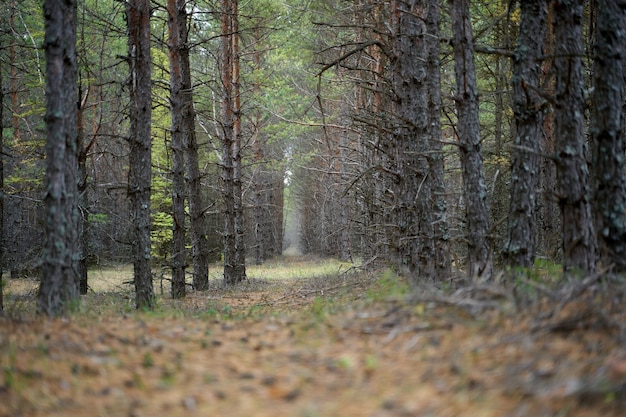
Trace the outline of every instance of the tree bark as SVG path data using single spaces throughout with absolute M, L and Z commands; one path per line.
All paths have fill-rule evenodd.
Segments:
M 624 115 L 623 111 L 626 46 L 626 10 L 623 3 L 619 5 L 613 0 L 599 0 L 596 28 L 596 40 L 593 71 L 594 89 L 592 100 L 592 122 L 591 133 L 594 149 L 593 156 L 595 217 L 600 259 L 604 264 L 613 263 L 619 271 L 626 269 L 626 188 L 624 181 Z
M 393 221 L 396 229 L 392 239 L 397 264 L 408 271 L 414 280 L 420 277 L 433 277 L 435 273 L 435 260 L 433 214 L 430 205 L 432 196 L 433 178 L 429 161 L 429 125 L 430 121 L 429 106 L 429 92 L 427 66 L 423 57 L 429 57 L 429 42 L 425 23 L 427 2 L 395 0 L 392 4 L 393 55 L 391 62 L 393 98 L 392 108 L 394 117 L 393 146 L 394 171 L 396 175 L 393 194 L 394 202 L 392 211 Z
M 198 291 L 206 291 L 209 287 L 209 245 L 207 235 L 207 227 L 205 215 L 205 200 L 201 182 L 202 178 L 199 163 L 199 147 L 197 141 L 195 127 L 196 117 L 193 98 L 193 90 L 191 78 L 191 68 L 189 55 L 188 32 L 187 26 L 189 18 L 185 6 L 181 4 L 178 11 L 178 26 L 180 33 L 181 47 L 180 51 L 182 76 L 182 91 L 183 107 L 182 112 L 184 131 L 184 160 L 186 169 L 188 201 L 190 221 L 190 232 L 192 251 L 193 281 L 193 288 Z
M 44 46 L 46 57 L 46 113 L 45 118 L 47 130 L 46 155 L 46 190 L 44 199 L 46 212 L 45 237 L 44 252 L 42 258 L 42 275 L 39 293 L 39 312 L 49 316 L 55 316 L 66 313 L 77 306 L 79 299 L 79 278 L 77 274 L 78 259 L 75 255 L 78 242 L 77 136 L 76 104 L 77 100 L 76 22 L 77 4 L 75 0 L 46 0 L 44 4 L 45 30 Z
M 551 158 L 543 157 L 540 162 L 540 174 L 539 179 L 541 194 L 538 201 L 537 216 L 537 252 L 557 262 L 561 262 L 562 258 L 561 247 L 561 219 L 556 194 L 556 166 Z M 550 111 L 544 114 L 543 133 L 541 147 L 543 155 L 555 155 L 554 112 Z M 544 56 L 553 57 L 555 52 L 554 21 L 554 2 L 549 0 L 546 22 L 547 26 L 545 36 L 544 49 Z M 554 78 L 552 72 L 553 59 L 545 59 L 542 63 L 542 87 L 548 97 L 555 97 Z
M 469 13 L 469 0 L 452 0 L 452 23 L 454 35 L 453 41 L 457 92 L 456 101 L 458 123 L 457 128 L 459 138 L 461 163 L 463 171 L 464 192 L 468 230 L 469 262 L 469 275 L 474 278 L 479 277 L 492 278 L 492 253 L 488 236 L 489 228 L 489 209 L 487 199 L 487 191 L 484 178 L 479 119 L 479 113 L 474 55 L 473 37 Z
M 9 49 L 10 75 L 9 79 L 10 83 L 11 101 L 12 116 L 11 116 L 13 132 L 13 140 L 16 144 L 21 140 L 20 119 L 19 120 L 20 108 L 18 76 L 18 69 L 16 63 L 17 50 L 15 37 L 12 36 L 9 42 Z M 11 0 L 9 7 L 10 7 L 9 26 L 11 29 L 15 28 L 15 18 L 16 4 L 15 0 Z
M 174 56 L 169 59 L 175 59 L 178 64 L 178 70 L 175 75 L 176 79 L 177 133 L 182 143 L 176 145 L 181 147 L 183 168 L 180 172 L 182 176 L 186 176 L 185 182 L 180 189 L 186 188 L 186 195 L 189 211 L 189 232 L 192 250 L 193 288 L 199 291 L 204 291 L 208 289 L 209 254 L 206 222 L 204 213 L 205 209 L 199 164 L 198 147 L 195 129 L 195 115 L 188 40 L 188 26 L 189 15 L 186 9 L 186 2 L 179 0 L 168 0 L 168 8 L 170 31 L 174 31 L 170 38 L 170 48 L 174 48 Z M 184 215 L 184 210 L 177 215 Z M 177 252 L 181 247 L 179 241 Z M 182 258 L 178 263 L 185 262 Z
M 171 288 L 172 298 L 183 298 L 186 292 L 185 283 L 185 200 L 184 153 L 183 149 L 184 137 L 186 133 L 182 114 L 185 104 L 182 97 L 184 90 L 182 74 L 181 49 L 183 45 L 180 32 L 179 9 L 184 8 L 184 4 L 179 4 L 178 0 L 167 0 L 168 20 L 168 40 L 170 71 L 170 101 L 171 123 L 172 187 L 172 206 L 173 228 L 171 263 L 172 275 Z M 186 26 L 186 20 L 182 24 Z
M 547 0 L 529 0 L 521 2 L 521 17 L 519 41 L 514 59 L 512 84 L 513 88 L 513 108 L 516 131 L 512 153 L 510 206 L 509 210 L 508 237 L 504 250 L 505 264 L 511 268 L 520 267 L 529 268 L 533 267 L 536 251 L 536 216 L 540 167 L 540 158 L 544 116 L 544 101 L 539 93 L 541 80 L 541 62 L 546 28 Z
M 221 43 L 221 69 L 222 97 L 220 105 L 221 138 L 222 142 L 222 171 L 225 225 L 224 230 L 224 280 L 227 285 L 233 285 L 245 279 L 246 277 L 242 190 L 241 185 L 241 154 L 239 88 L 238 23 L 237 24 L 238 6 L 237 0 L 222 0 L 221 22 L 222 26 Z
M 85 93 L 85 99 L 81 97 L 79 88 L 77 112 L 77 178 L 78 206 L 79 210 L 78 221 L 78 244 L 76 249 L 76 253 L 78 258 L 78 267 L 77 272 L 79 280 L 79 290 L 81 295 L 87 294 L 88 290 L 88 270 L 87 259 L 89 242 L 88 231 L 88 220 L 87 197 L 88 176 L 86 163 L 88 150 L 84 142 L 84 113 L 88 92 Z
M 4 130 L 3 118 L 4 116 L 3 112 L 4 108 L 4 89 L 2 73 L 3 68 L 0 64 L 0 316 L 4 316 L 4 302 L 3 293 L 4 283 L 3 272 L 5 268 L 4 251 L 4 200 L 5 196 L 4 191 L 4 152 L 2 151 L 4 148 L 3 134 Z
M 150 224 L 151 164 L 151 71 L 150 38 L 150 0 L 130 0 L 126 6 L 126 14 L 129 36 L 129 59 L 131 79 L 130 84 L 130 148 L 128 182 L 128 193 L 130 198 L 131 212 L 130 222 L 133 235 L 134 280 L 136 296 L 136 308 L 141 309 L 153 309 L 155 302 L 150 262 L 151 258 Z
M 440 8 L 438 0 L 430 0 L 427 7 L 426 28 L 428 35 L 428 45 L 427 78 L 429 97 L 428 103 L 429 123 L 430 170 L 432 178 L 432 206 L 434 234 L 435 264 L 435 275 L 442 280 L 450 276 L 451 270 L 448 223 L 447 216 L 446 188 L 445 181 L 445 156 L 443 152 L 441 114 L 441 79 L 440 72 L 441 68 L 439 43 L 440 37 Z
M 583 58 L 582 25 L 584 0 L 556 0 L 555 5 L 555 16 L 554 25 L 556 46 L 554 64 L 556 78 L 555 89 L 555 138 L 557 178 L 557 192 L 562 220 L 563 269 L 566 274 L 575 271 L 586 273 L 593 271 L 595 267 L 595 248 L 593 222 L 589 200 L 589 175 L 585 153 L 584 86 L 582 56 Z

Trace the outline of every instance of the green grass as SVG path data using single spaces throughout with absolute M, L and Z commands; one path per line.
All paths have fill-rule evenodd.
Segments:
M 271 280 L 279 280 L 323 277 L 330 275 L 336 275 L 349 269 L 353 265 L 349 263 L 341 262 L 335 259 L 328 258 L 324 259 L 315 257 L 278 257 L 261 265 L 248 264 L 247 268 L 247 273 L 248 277 L 253 278 Z
M 285 256 L 276 258 L 261 265 L 247 265 L 248 280 L 234 287 L 223 286 L 222 265 L 212 264 L 210 270 L 210 289 L 207 293 L 190 291 L 189 296 L 183 300 L 173 300 L 170 296 L 170 285 L 166 269 L 155 271 L 154 289 L 157 303 L 153 311 L 137 312 L 134 305 L 133 268 L 130 264 L 96 267 L 89 271 L 89 293 L 81 297 L 77 310 L 72 314 L 88 320 L 108 315 L 142 315 L 159 318 L 179 318 L 232 319 L 261 317 L 270 314 L 280 314 L 290 309 L 290 305 L 301 305 L 306 304 L 314 321 L 321 321 L 340 310 L 352 301 L 376 302 L 386 298 L 405 294 L 408 290 L 407 284 L 390 270 L 375 272 L 368 272 L 357 269 L 353 264 L 342 262 L 335 259 L 310 256 Z M 5 306 L 10 316 L 22 317 L 35 315 L 38 280 L 33 279 L 8 280 L 5 290 Z M 250 300 L 247 304 L 240 300 Z

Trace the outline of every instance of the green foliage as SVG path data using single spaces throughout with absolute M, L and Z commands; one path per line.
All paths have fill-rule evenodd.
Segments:
M 90 213 L 88 214 L 89 218 L 89 222 L 96 224 L 101 224 L 108 223 L 109 221 L 109 215 L 105 213 Z
M 376 281 L 375 285 L 368 290 L 367 295 L 367 299 L 374 302 L 383 301 L 391 297 L 397 297 L 406 295 L 409 291 L 409 287 L 406 281 L 399 276 L 391 269 L 387 269 L 382 274 L 380 278 Z
M 146 352 L 143 357 L 142 364 L 143 367 L 146 368 L 150 368 L 154 366 L 154 360 L 152 356 L 151 352 Z
M 171 251 L 171 245 L 173 234 L 172 230 L 173 224 L 173 218 L 169 213 L 161 212 L 160 211 L 153 214 L 152 219 L 151 242 L 151 253 L 152 257 L 162 263 L 166 261 Z

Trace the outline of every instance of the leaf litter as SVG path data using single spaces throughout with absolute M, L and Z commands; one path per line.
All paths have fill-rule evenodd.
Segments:
M 184 300 L 161 299 L 159 312 L 150 313 L 104 310 L 54 320 L 26 315 L 0 319 L 0 416 L 227 416 L 437 416 L 622 416 L 626 408 L 626 355 L 623 298 L 616 300 L 614 292 L 586 290 L 557 309 L 550 297 L 539 297 L 520 306 L 499 291 L 456 291 L 444 296 L 441 292 L 381 295 L 381 273 L 358 273 L 290 280 L 250 279 L 238 288 L 226 288 L 214 283 L 207 293 L 192 293 Z

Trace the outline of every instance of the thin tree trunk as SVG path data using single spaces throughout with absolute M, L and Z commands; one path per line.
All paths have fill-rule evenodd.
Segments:
M 428 4 L 428 11 L 426 21 L 426 27 L 428 34 L 428 43 L 427 80 L 429 93 L 428 112 L 430 117 L 429 128 L 429 136 L 430 142 L 429 147 L 431 151 L 430 168 L 432 179 L 432 206 L 434 234 L 435 262 L 435 275 L 442 280 L 451 275 L 451 269 L 446 195 L 445 174 L 445 159 L 442 142 L 441 107 L 440 51 L 439 47 L 440 31 L 440 8 L 438 0 L 430 0 Z
M 596 228 L 599 246 L 599 257 L 605 263 L 614 263 L 619 270 L 626 270 L 626 186 L 624 182 L 624 115 L 623 111 L 624 97 L 624 87 L 626 46 L 626 10 L 613 0 L 598 0 L 598 8 L 594 62 L 594 87 L 592 111 L 592 127 L 591 132 L 594 148 L 593 166 L 594 170 L 594 193 Z
M 79 92 L 79 104 L 77 110 L 77 150 L 78 154 L 77 165 L 78 169 L 77 173 L 78 209 L 79 207 L 78 224 L 78 238 L 76 251 L 76 255 L 78 259 L 78 268 L 77 272 L 79 280 L 79 288 L 80 294 L 87 294 L 88 290 L 88 277 L 87 254 L 89 240 L 87 227 L 88 223 L 87 196 L 87 173 L 86 160 L 88 151 L 84 142 L 84 123 L 83 114 L 85 109 L 88 93 L 87 91 L 83 99 Z
M 134 282 L 136 295 L 136 308 L 141 309 L 152 309 L 155 305 L 151 268 L 150 219 L 151 166 L 151 82 L 150 35 L 150 0 L 130 0 L 126 7 L 126 12 L 129 35 L 129 58 L 131 79 L 130 86 L 130 149 L 128 183 L 128 192 L 131 203 L 131 224 L 133 235 Z
M 175 14 L 170 16 L 171 22 L 174 26 L 172 29 L 177 31 L 177 49 L 180 65 L 180 87 L 179 91 L 180 117 L 180 126 L 181 130 L 184 168 L 186 176 L 186 194 L 189 210 L 190 223 L 189 232 L 192 250 L 193 288 L 199 291 L 204 291 L 208 289 L 209 254 L 206 222 L 204 214 L 205 209 L 199 164 L 198 147 L 195 129 L 195 112 L 193 100 L 193 89 L 191 79 L 191 73 L 188 38 L 188 24 L 189 16 L 186 10 L 186 2 L 175 0 L 173 5 L 176 7 Z
M 3 289 L 4 285 L 3 277 L 3 273 L 5 265 L 4 252 L 4 172 L 3 130 L 4 126 L 3 122 L 4 98 L 4 89 L 2 73 L 2 67 L 0 64 L 0 316 L 4 315 Z
M 582 36 L 583 0 L 556 0 L 555 5 L 555 22 L 554 26 L 556 45 L 554 64 L 556 77 L 555 92 L 555 129 L 557 180 L 557 192 L 562 219 L 563 272 L 576 271 L 586 273 L 593 271 L 595 267 L 595 251 L 593 223 L 589 198 L 589 175 L 585 153 L 584 86 L 582 57 L 583 53 Z
M 508 238 L 504 251 L 506 265 L 512 268 L 519 267 L 529 268 L 533 267 L 536 251 L 536 216 L 540 167 L 541 144 L 544 118 L 543 113 L 543 100 L 539 94 L 541 79 L 541 62 L 546 28 L 547 0 L 528 0 L 521 3 L 521 16 L 519 40 L 513 67 L 513 107 L 515 119 L 516 133 L 512 153 L 511 186 L 508 232 Z
M 463 172 L 464 190 L 468 231 L 469 259 L 469 273 L 471 277 L 479 277 L 492 278 L 492 253 L 488 236 L 489 228 L 489 209 L 487 199 L 487 191 L 484 177 L 479 120 L 479 113 L 474 55 L 473 37 L 469 12 L 469 0 L 452 0 L 452 21 L 454 36 L 454 53 L 457 93 L 456 101 L 461 162 Z
M 185 104 L 182 97 L 184 89 L 183 84 L 180 52 L 182 43 L 178 18 L 180 7 L 184 8 L 184 4 L 179 5 L 177 0 L 167 0 L 168 20 L 168 40 L 170 71 L 170 100 L 171 122 L 172 186 L 172 205 L 173 229 L 171 263 L 172 273 L 171 290 L 173 298 L 183 298 L 186 292 L 185 283 L 185 199 L 184 156 L 183 147 L 185 131 L 182 113 Z M 186 25 L 186 21 L 182 24 Z
M 238 9 L 237 0 L 222 0 L 221 80 L 222 84 L 221 116 L 222 164 L 225 227 L 224 232 L 224 279 L 227 285 L 232 285 L 246 279 L 245 262 L 245 249 L 243 227 L 243 213 L 241 179 L 240 128 L 239 97 L 238 32 L 237 17 Z
M 352 260 L 350 232 L 350 222 L 349 209 L 351 205 L 347 193 L 340 191 L 339 209 L 338 218 L 338 245 L 338 255 L 340 260 L 346 262 Z M 348 158 L 346 154 L 349 144 L 348 131 L 343 131 L 339 133 L 339 147 L 338 168 L 340 184 L 340 188 L 349 183 L 348 173 L 346 167 L 348 163 Z M 345 122 L 347 126 L 348 121 Z
M 185 124 L 188 133 L 185 148 L 185 161 L 187 180 L 188 201 L 190 221 L 190 232 L 192 251 L 193 279 L 193 288 L 198 291 L 206 291 L 209 287 L 209 247 L 207 235 L 207 229 L 205 213 L 204 193 L 202 189 L 201 179 L 202 179 L 199 166 L 198 145 L 195 132 L 195 113 L 192 100 L 190 99 L 185 107 L 187 113 L 184 114 Z M 191 96 L 191 81 L 189 81 L 189 90 Z
M 13 131 L 13 139 L 14 143 L 18 143 L 21 139 L 20 123 L 19 116 L 20 111 L 19 110 L 20 104 L 18 90 L 19 92 L 18 81 L 18 69 L 16 63 L 16 41 L 14 36 L 11 36 L 11 40 L 9 42 L 9 51 L 10 73 L 9 80 L 10 84 L 11 104 L 12 114 L 11 118 Z M 11 0 L 10 5 L 9 28 L 15 28 L 15 20 L 16 4 L 15 0 Z
M 77 136 L 76 104 L 77 100 L 76 20 L 77 4 L 75 0 L 62 1 L 46 0 L 44 4 L 45 30 L 44 48 L 46 53 L 46 113 L 45 118 L 47 130 L 46 152 L 47 156 L 45 205 L 46 211 L 46 229 L 44 251 L 42 258 L 42 275 L 39 293 L 39 312 L 51 316 L 56 316 L 76 307 L 79 300 L 79 278 L 77 274 L 77 259 L 75 255 L 78 242 Z
M 262 265 L 267 258 L 268 246 L 268 231 L 270 222 L 269 207 L 269 192 L 268 173 L 266 172 L 265 149 L 267 144 L 264 136 L 261 131 L 262 116 L 261 109 L 257 109 L 254 115 L 253 124 L 254 130 L 252 142 L 252 146 L 255 170 L 253 174 L 254 194 L 254 234 L 255 256 L 255 265 Z M 261 70 L 261 51 L 255 48 L 252 57 L 254 68 L 257 72 Z M 260 84 L 257 80 L 253 85 L 253 91 L 256 96 L 261 95 L 261 89 Z M 261 37 L 259 33 L 259 28 L 255 28 L 255 33 L 254 44 L 258 46 L 261 42 Z

